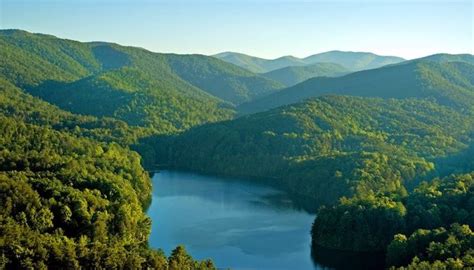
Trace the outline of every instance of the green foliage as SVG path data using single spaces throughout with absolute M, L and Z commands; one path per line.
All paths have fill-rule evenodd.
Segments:
M 141 268 L 168 269 L 165 254 L 148 249 L 147 240 L 150 230 L 150 221 L 143 210 L 149 203 L 151 192 L 151 183 L 147 174 L 140 165 L 140 156 L 114 143 L 103 143 L 81 137 L 112 140 L 106 132 L 123 139 L 125 144 L 128 139 L 120 129 L 128 126 L 114 125 L 97 128 L 98 119 L 74 115 L 62 111 L 15 89 L 6 87 L 0 93 L 0 146 L 0 202 L 2 206 L 0 213 L 0 254 L 5 268 L 120 268 L 137 269 Z M 196 269 L 214 269 L 211 261 L 196 262 Z M 82 128 L 76 126 L 71 130 L 67 128 L 68 123 L 87 126 Z M 25 124 L 23 120 L 41 125 Z
M 312 202 L 314 207 L 321 203 L 335 203 L 339 197 L 384 191 L 401 192 L 403 186 L 430 173 L 435 173 L 435 158 L 452 155 L 466 148 L 471 140 L 473 117 L 469 114 L 462 114 L 454 110 L 427 100 L 388 100 L 333 96 L 312 99 L 302 103 L 228 121 L 194 128 L 177 136 L 152 138 L 143 141 L 147 145 L 155 145 L 155 150 L 161 157 L 158 162 L 174 167 L 219 174 L 264 179 Z
M 213 265 L 212 261 L 208 260 L 200 261 L 195 261 L 191 256 L 187 254 L 187 252 L 183 246 L 177 246 L 172 252 L 168 260 L 168 270 L 200 270 L 215 269 L 214 265 Z
M 402 234 L 397 234 L 388 247 L 387 256 L 387 265 L 398 266 L 402 269 L 466 269 L 474 267 L 474 234 L 468 225 L 460 225 L 454 222 L 448 230 L 442 227 L 430 230 L 419 229 L 408 237 Z
M 100 69 L 100 63 L 95 59 L 91 50 L 79 42 L 67 40 L 58 39 L 52 36 L 39 34 L 32 34 L 25 31 L 13 30 L 0 30 L 0 74 L 18 86 L 36 85 L 46 80 L 65 81 L 72 81 L 90 75 Z
M 0 251 L 8 258 L 7 267 L 40 267 L 45 264 L 51 267 L 65 265 L 91 267 L 89 260 L 108 268 L 112 264 L 146 263 L 143 257 L 148 252 L 146 243 L 150 228 L 150 220 L 144 215 L 143 208 L 150 199 L 151 186 L 148 174 L 141 168 L 139 155 L 114 144 L 98 143 L 89 139 L 77 138 L 66 133 L 55 131 L 49 128 L 25 124 L 17 120 L 1 116 L 0 121 L 0 188 L 0 199 L 2 207 L 0 212 L 1 242 Z M 122 256 L 122 260 L 107 260 L 111 256 Z M 95 259 L 88 256 L 99 256 L 104 255 Z
M 149 128 L 156 133 L 169 133 L 181 130 L 206 122 L 229 118 L 233 114 L 227 109 L 219 108 L 216 102 L 192 99 L 187 96 L 173 94 L 172 90 L 165 88 L 161 81 L 155 79 L 135 68 L 124 67 L 118 70 L 109 71 L 96 76 L 69 83 L 48 83 L 30 90 L 33 95 L 38 96 L 47 101 L 57 105 L 63 109 L 74 113 L 111 117 L 125 121 L 130 125 Z M 89 104 L 97 104 L 92 106 Z
M 153 53 L 142 49 L 101 42 L 83 43 L 15 30 L 1 30 L 0 35 L 0 206 L 0 268 L 210 269 L 215 269 L 211 260 L 196 261 L 179 245 L 167 259 L 164 252 L 150 249 L 147 242 L 151 220 L 143 213 L 150 200 L 151 185 L 149 177 L 141 165 L 143 157 L 147 166 L 164 165 L 198 171 L 259 179 L 287 190 L 313 210 L 323 204 L 312 230 L 313 244 L 336 249 L 363 251 L 387 251 L 388 264 L 395 267 L 454 269 L 473 266 L 473 235 L 470 228 L 474 225 L 473 174 L 457 175 L 420 184 L 411 194 L 407 192 L 421 180 L 437 175 L 474 170 L 472 159 L 474 127 L 474 68 L 471 55 L 439 55 L 373 70 L 355 73 L 339 78 L 316 78 L 264 98 L 279 88 L 281 84 L 219 60 L 204 56 L 184 56 Z M 302 59 L 284 57 L 274 60 L 256 59 L 230 53 L 219 56 L 246 66 L 263 70 L 306 65 L 310 62 L 334 62 L 350 69 L 371 68 L 402 60 L 361 53 L 330 52 Z M 362 97 L 333 96 L 314 98 L 301 103 L 231 120 L 234 114 L 232 105 L 261 98 L 258 102 L 240 107 L 260 110 L 328 93 Z M 340 66 L 327 63 L 312 67 L 292 67 L 290 80 L 298 81 L 315 74 L 328 75 L 343 71 Z M 277 75 L 276 79 L 287 82 L 288 78 Z M 140 156 L 128 147 L 141 152 Z
M 137 68 L 124 67 L 132 62 L 129 55 L 115 49 L 115 45 L 95 43 L 89 44 L 57 39 L 51 36 L 31 34 L 21 31 L 5 30 L 0 33 L 1 54 L 0 81 L 0 206 L 0 268 L 15 269 L 143 269 L 167 269 L 172 257 L 168 258 L 160 251 L 149 249 L 148 242 L 151 222 L 144 212 L 151 199 L 151 184 L 148 174 L 141 166 L 141 156 L 128 149 L 128 145 L 136 143 L 138 138 L 158 132 L 166 133 L 195 124 L 218 119 L 219 115 L 230 115 L 228 109 L 213 109 L 209 103 L 202 103 L 206 98 L 217 104 L 217 100 L 185 83 L 186 87 L 181 89 L 183 96 L 152 97 L 159 94 L 150 88 L 162 88 L 167 91 L 176 91 L 150 75 L 154 70 L 143 71 Z M 54 91 L 70 91 L 71 86 L 85 82 L 97 83 L 91 88 L 96 90 L 104 85 L 111 88 L 109 93 L 84 91 L 94 99 L 99 96 L 94 102 L 80 105 L 76 103 L 81 97 L 81 93 L 74 93 L 75 97 L 69 92 L 60 99 L 55 97 L 64 108 L 95 109 L 92 113 L 98 116 L 113 116 L 109 118 L 73 114 L 28 94 L 23 90 L 35 91 L 54 96 Z M 132 115 L 148 110 L 167 112 L 171 117 L 150 113 L 141 125 L 145 127 L 130 126 L 119 118 L 130 121 L 124 114 L 114 112 L 108 115 L 108 99 L 123 93 L 133 93 L 140 92 L 149 102 L 134 104 Z M 216 269 L 210 260 L 199 262 L 192 260 L 193 269 Z M 159 104 L 159 98 L 171 99 L 171 103 Z M 186 107 L 186 113 L 180 113 L 176 105 Z M 123 100 L 112 105 L 124 107 Z M 84 102 L 93 101 L 82 96 Z M 187 102 L 184 94 L 192 100 Z
M 455 175 L 440 179 L 435 179 L 429 183 L 423 183 L 419 185 L 409 197 L 404 200 L 404 203 L 407 207 L 410 218 L 407 223 L 408 229 L 411 232 L 418 228 L 426 228 L 430 229 L 444 226 L 454 223 L 466 224 L 474 228 L 474 173 L 462 175 Z
M 138 138 L 150 134 L 150 131 L 143 128 L 136 127 L 132 128 L 128 126 L 125 122 L 110 118 L 98 118 L 90 116 L 83 116 L 64 111 L 50 104 L 32 96 L 26 93 L 0 77 L 0 114 L 5 116 L 14 117 L 14 118 L 27 123 L 50 127 L 54 129 L 68 132 L 79 136 L 83 136 L 96 139 L 101 141 L 116 142 L 122 145 L 134 144 Z
M 313 244 L 325 247 L 339 250 L 360 251 L 374 251 L 383 250 L 391 239 L 393 235 L 405 229 L 404 218 L 406 214 L 406 210 L 402 203 L 393 201 L 392 199 L 386 197 L 380 198 L 370 196 L 360 199 L 342 199 L 340 204 L 336 207 L 327 208 L 323 208 L 318 212 L 318 216 L 312 229 L 312 234 Z
M 424 182 L 409 195 L 399 195 L 389 194 L 372 197 L 344 199 L 337 205 L 330 208 L 322 208 L 319 212 L 312 229 L 313 245 L 336 249 L 340 249 L 356 251 L 387 251 L 387 265 L 392 266 L 407 266 L 411 269 L 433 264 L 434 267 L 448 266 L 452 263 L 466 267 L 472 267 L 474 250 L 474 235 L 471 230 L 474 225 L 474 173 L 460 175 L 454 175 L 441 179 L 435 179 L 429 183 Z M 448 231 L 443 228 L 452 227 Z M 457 224 L 466 224 L 461 226 Z
M 172 55 L 152 53 L 146 50 L 105 43 L 83 43 L 60 39 L 55 37 L 13 30 L 2 30 L 0 34 L 0 42 L 2 46 L 0 51 L 1 59 L 0 77 L 33 94 L 68 111 L 81 114 L 112 117 L 122 120 L 132 125 L 149 128 L 156 133 L 166 133 L 179 131 L 196 125 L 230 118 L 234 114 L 230 106 L 189 83 L 174 72 L 167 61 Z M 221 64 L 218 60 L 211 68 L 219 70 Z M 222 76 L 234 75 L 221 70 Z M 216 60 L 207 56 L 211 60 Z

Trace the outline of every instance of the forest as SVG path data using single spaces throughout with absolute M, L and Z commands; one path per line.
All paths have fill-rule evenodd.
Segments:
M 458 269 L 474 267 L 474 140 L 474 57 L 470 55 L 436 55 L 410 61 L 364 53 L 330 52 L 303 59 L 285 58 L 270 60 L 230 53 L 213 56 L 152 53 L 144 49 L 103 42 L 80 42 L 18 30 L 0 30 L 0 224 L 0 268 L 14 269 L 79 268 L 146 269 L 217 269 L 211 259 L 196 260 L 180 245 L 170 254 L 150 248 L 148 242 L 152 222 L 145 212 L 151 200 L 151 182 L 148 170 L 164 167 L 210 174 L 244 178 L 283 190 L 302 208 L 317 215 L 311 230 L 313 250 L 317 253 L 318 247 L 353 252 L 376 252 L 385 254 L 386 267 L 405 269 Z
M 151 184 L 149 173 L 142 168 L 140 155 L 128 148 L 140 138 L 152 132 L 150 127 L 131 126 L 117 118 L 74 114 L 30 95 L 26 88 L 48 79 L 61 81 L 73 79 L 83 72 L 72 60 L 61 68 L 57 67 L 59 61 L 67 62 L 69 58 L 58 55 L 58 46 L 65 46 L 60 39 L 53 39 L 60 44 L 43 48 L 51 51 L 41 51 L 42 47 L 34 42 L 35 35 L 15 41 L 27 47 L 33 45 L 55 64 L 50 66 L 44 59 L 36 59 L 29 53 L 14 58 L 16 63 L 2 57 L 0 85 L 0 202 L 2 206 L 0 213 L 0 269 L 77 269 L 81 268 L 132 269 L 216 269 L 211 260 L 198 261 L 193 259 L 182 246 L 178 246 L 168 257 L 160 250 L 150 249 L 148 245 L 151 221 L 144 211 L 151 200 Z M 19 48 L 11 49 L 2 46 L 0 51 L 4 56 L 19 52 Z M 4 31 L 2 37 L 13 35 L 30 35 L 25 33 Z
M 299 104 L 282 107 L 266 112 L 242 117 L 235 120 L 197 127 L 176 136 L 162 136 L 148 142 L 149 145 L 157 145 L 156 156 L 164 155 L 158 162 L 169 166 L 211 173 L 254 178 L 281 186 L 295 194 L 297 198 L 304 199 L 313 212 L 322 204 L 334 204 L 343 196 L 350 197 L 356 194 L 371 194 L 375 192 L 388 192 L 403 193 L 427 177 L 450 174 L 453 168 L 447 165 L 452 158 L 442 158 L 464 152 L 472 142 L 474 129 L 472 113 L 460 113 L 448 107 L 441 106 L 429 100 L 408 99 L 404 100 L 330 96 L 311 99 Z M 469 164 L 464 168 L 457 164 L 457 169 L 469 170 Z

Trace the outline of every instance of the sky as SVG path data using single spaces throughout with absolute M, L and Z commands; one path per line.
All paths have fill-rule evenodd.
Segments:
M 144 48 L 157 52 L 189 54 L 196 53 L 209 55 L 227 51 L 235 51 L 265 58 L 274 58 L 286 55 L 301 57 L 330 50 L 366 51 L 384 55 L 395 55 L 410 59 L 437 53 L 474 53 L 474 0 L 455 1 L 425 0 L 412 1 L 404 0 L 321 1 L 243 0 L 154 0 L 0 0 L 0 29 L 22 29 L 27 31 L 51 34 L 59 37 L 83 41 L 105 41 Z

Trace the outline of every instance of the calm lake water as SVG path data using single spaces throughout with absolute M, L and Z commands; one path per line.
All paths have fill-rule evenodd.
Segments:
M 148 214 L 153 220 L 150 241 L 151 247 L 162 248 L 168 256 L 172 249 L 180 244 L 184 244 L 192 256 L 199 259 L 212 258 L 218 268 L 247 269 L 295 269 L 320 269 L 311 259 L 310 239 L 310 229 L 315 216 L 294 208 L 291 201 L 283 193 L 272 188 L 247 182 L 173 171 L 162 171 L 153 176 L 153 200 L 148 210 Z

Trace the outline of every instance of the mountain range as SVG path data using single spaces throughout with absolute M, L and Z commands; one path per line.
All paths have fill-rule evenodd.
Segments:
M 282 90 L 251 102 L 240 105 L 239 110 L 244 113 L 264 111 L 276 107 L 301 101 L 307 98 L 325 95 L 345 95 L 369 97 L 394 98 L 433 98 L 443 104 L 458 107 L 472 106 L 471 101 L 474 96 L 474 82 L 472 76 L 474 69 L 472 63 L 474 56 L 470 55 L 452 55 L 442 54 L 404 62 L 375 69 L 356 72 L 337 78 L 318 77 L 310 79 L 294 86 Z
M 193 55 L 184 56 L 153 53 L 140 48 L 126 47 L 115 44 L 101 42 L 85 43 L 61 39 L 52 36 L 13 30 L 2 30 L 0 34 L 0 42 L 2 46 L 0 75 L 31 93 L 72 112 L 100 116 L 112 116 L 134 125 L 153 126 L 158 130 L 169 131 L 182 129 L 206 121 L 214 121 L 231 117 L 233 104 L 238 104 L 282 88 L 283 85 L 212 57 Z M 107 103 L 99 102 L 107 99 Z M 92 103 L 97 106 L 88 106 Z
M 382 56 L 371 53 L 363 52 L 331 51 L 327 52 L 316 54 L 303 58 L 299 58 L 292 56 L 285 56 L 274 59 L 265 59 L 234 52 L 226 52 L 213 55 L 214 57 L 244 68 L 255 73 L 264 73 L 283 68 L 293 66 L 305 66 L 320 63 L 331 63 L 340 65 L 347 70 L 354 71 L 377 68 L 386 65 L 398 63 L 404 61 L 404 58 L 392 56 Z
M 162 252 L 149 248 L 150 221 L 145 212 L 151 200 L 151 180 L 145 169 L 168 168 L 247 178 L 251 181 L 269 184 L 288 193 L 298 206 L 318 214 L 312 233 L 314 253 L 321 246 L 337 250 L 387 253 L 387 266 L 406 266 L 444 269 L 451 265 L 472 267 L 474 214 L 474 176 L 474 56 L 441 54 L 405 61 L 401 58 L 364 53 L 332 51 L 300 59 L 288 56 L 269 60 L 234 53 L 225 53 L 215 56 L 166 54 L 105 42 L 81 42 L 18 30 L 0 30 L 0 203 L 0 268 L 51 268 L 172 269 L 215 269 L 211 261 L 195 262 L 182 247 L 176 248 L 168 259 Z

